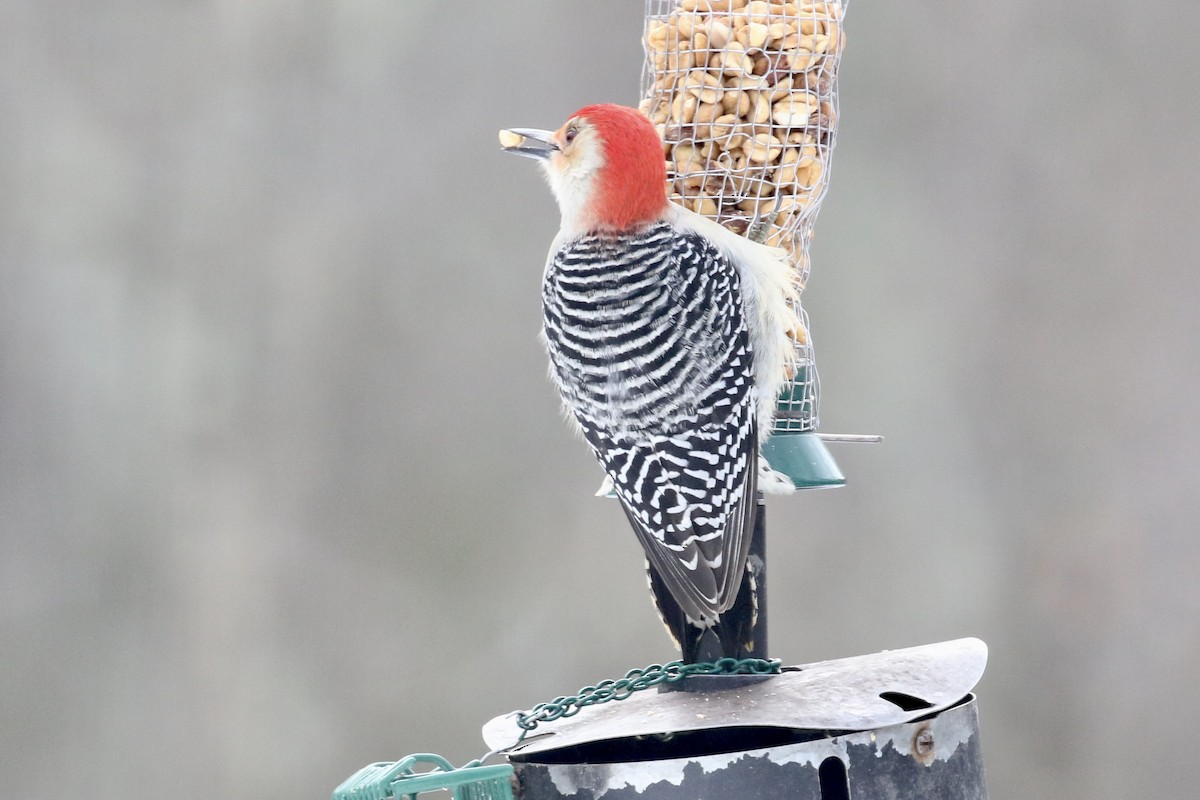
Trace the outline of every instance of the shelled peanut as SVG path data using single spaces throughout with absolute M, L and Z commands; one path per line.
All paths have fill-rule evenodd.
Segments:
M 839 56 L 844 46 L 842 3 L 836 0 L 773 2 L 761 0 L 677 0 L 666 14 L 649 18 L 645 43 L 648 56 L 647 93 L 640 109 L 654 122 L 663 139 L 672 199 L 743 234 L 757 221 L 769 221 L 765 242 L 789 250 L 801 283 L 808 274 L 807 245 L 813 215 L 823 193 L 836 120 L 834 84 Z

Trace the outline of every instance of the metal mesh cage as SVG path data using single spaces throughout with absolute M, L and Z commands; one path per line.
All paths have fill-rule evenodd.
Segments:
M 647 0 L 644 37 L 645 50 L 641 110 L 654 122 L 663 140 L 672 200 L 739 233 L 788 250 L 801 290 L 807 280 L 813 223 L 828 182 L 838 114 L 836 76 L 844 41 L 842 23 L 846 0 L 767 2 L 763 0 Z M 798 309 L 804 328 L 794 333 L 796 369 L 780 398 L 774 432 L 804 432 L 816 429 L 818 385 L 806 313 Z

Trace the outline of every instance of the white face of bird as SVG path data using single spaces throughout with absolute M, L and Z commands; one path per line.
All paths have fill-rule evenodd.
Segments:
M 603 143 L 594 125 L 585 118 L 573 117 L 556 131 L 517 128 L 500 131 L 500 140 L 503 150 L 539 160 L 558 203 L 562 216 L 564 230 L 585 230 L 591 223 L 591 208 L 599 173 L 605 164 Z

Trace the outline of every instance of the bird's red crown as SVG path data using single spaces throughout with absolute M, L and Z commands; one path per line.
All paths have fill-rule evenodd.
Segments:
M 666 185 L 666 170 L 661 141 L 652 123 L 636 109 L 612 104 L 597 104 L 580 109 L 572 117 L 585 119 L 594 126 L 603 144 L 605 163 L 598 176 L 599 181 L 590 211 L 593 220 L 603 228 L 625 230 L 646 225 L 661 218 L 667 206 Z

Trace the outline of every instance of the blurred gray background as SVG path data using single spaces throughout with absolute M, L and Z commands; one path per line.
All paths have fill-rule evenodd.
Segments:
M 6 0 L 0 9 L 0 780 L 9 797 L 322 798 L 362 764 L 430 750 L 462 762 L 483 752 L 479 728 L 488 718 L 673 655 L 648 601 L 638 549 L 615 502 L 592 498 L 599 470 L 562 422 L 538 340 L 540 270 L 558 215 L 534 164 L 498 152 L 500 126 L 556 127 L 579 105 L 638 99 L 642 2 L 284 0 Z M 993 798 L 1193 797 L 1200 641 L 1200 423 L 1200 325 L 1195 228 L 1200 195 L 1195 4 L 972 2 L 919 5 L 855 1 L 849 7 L 840 136 L 806 294 L 823 382 L 823 430 L 885 433 L 886 444 L 836 449 L 849 486 L 770 502 L 773 652 L 793 664 L 975 635 L 989 642 L 992 660 L 979 690 L 987 774 Z

